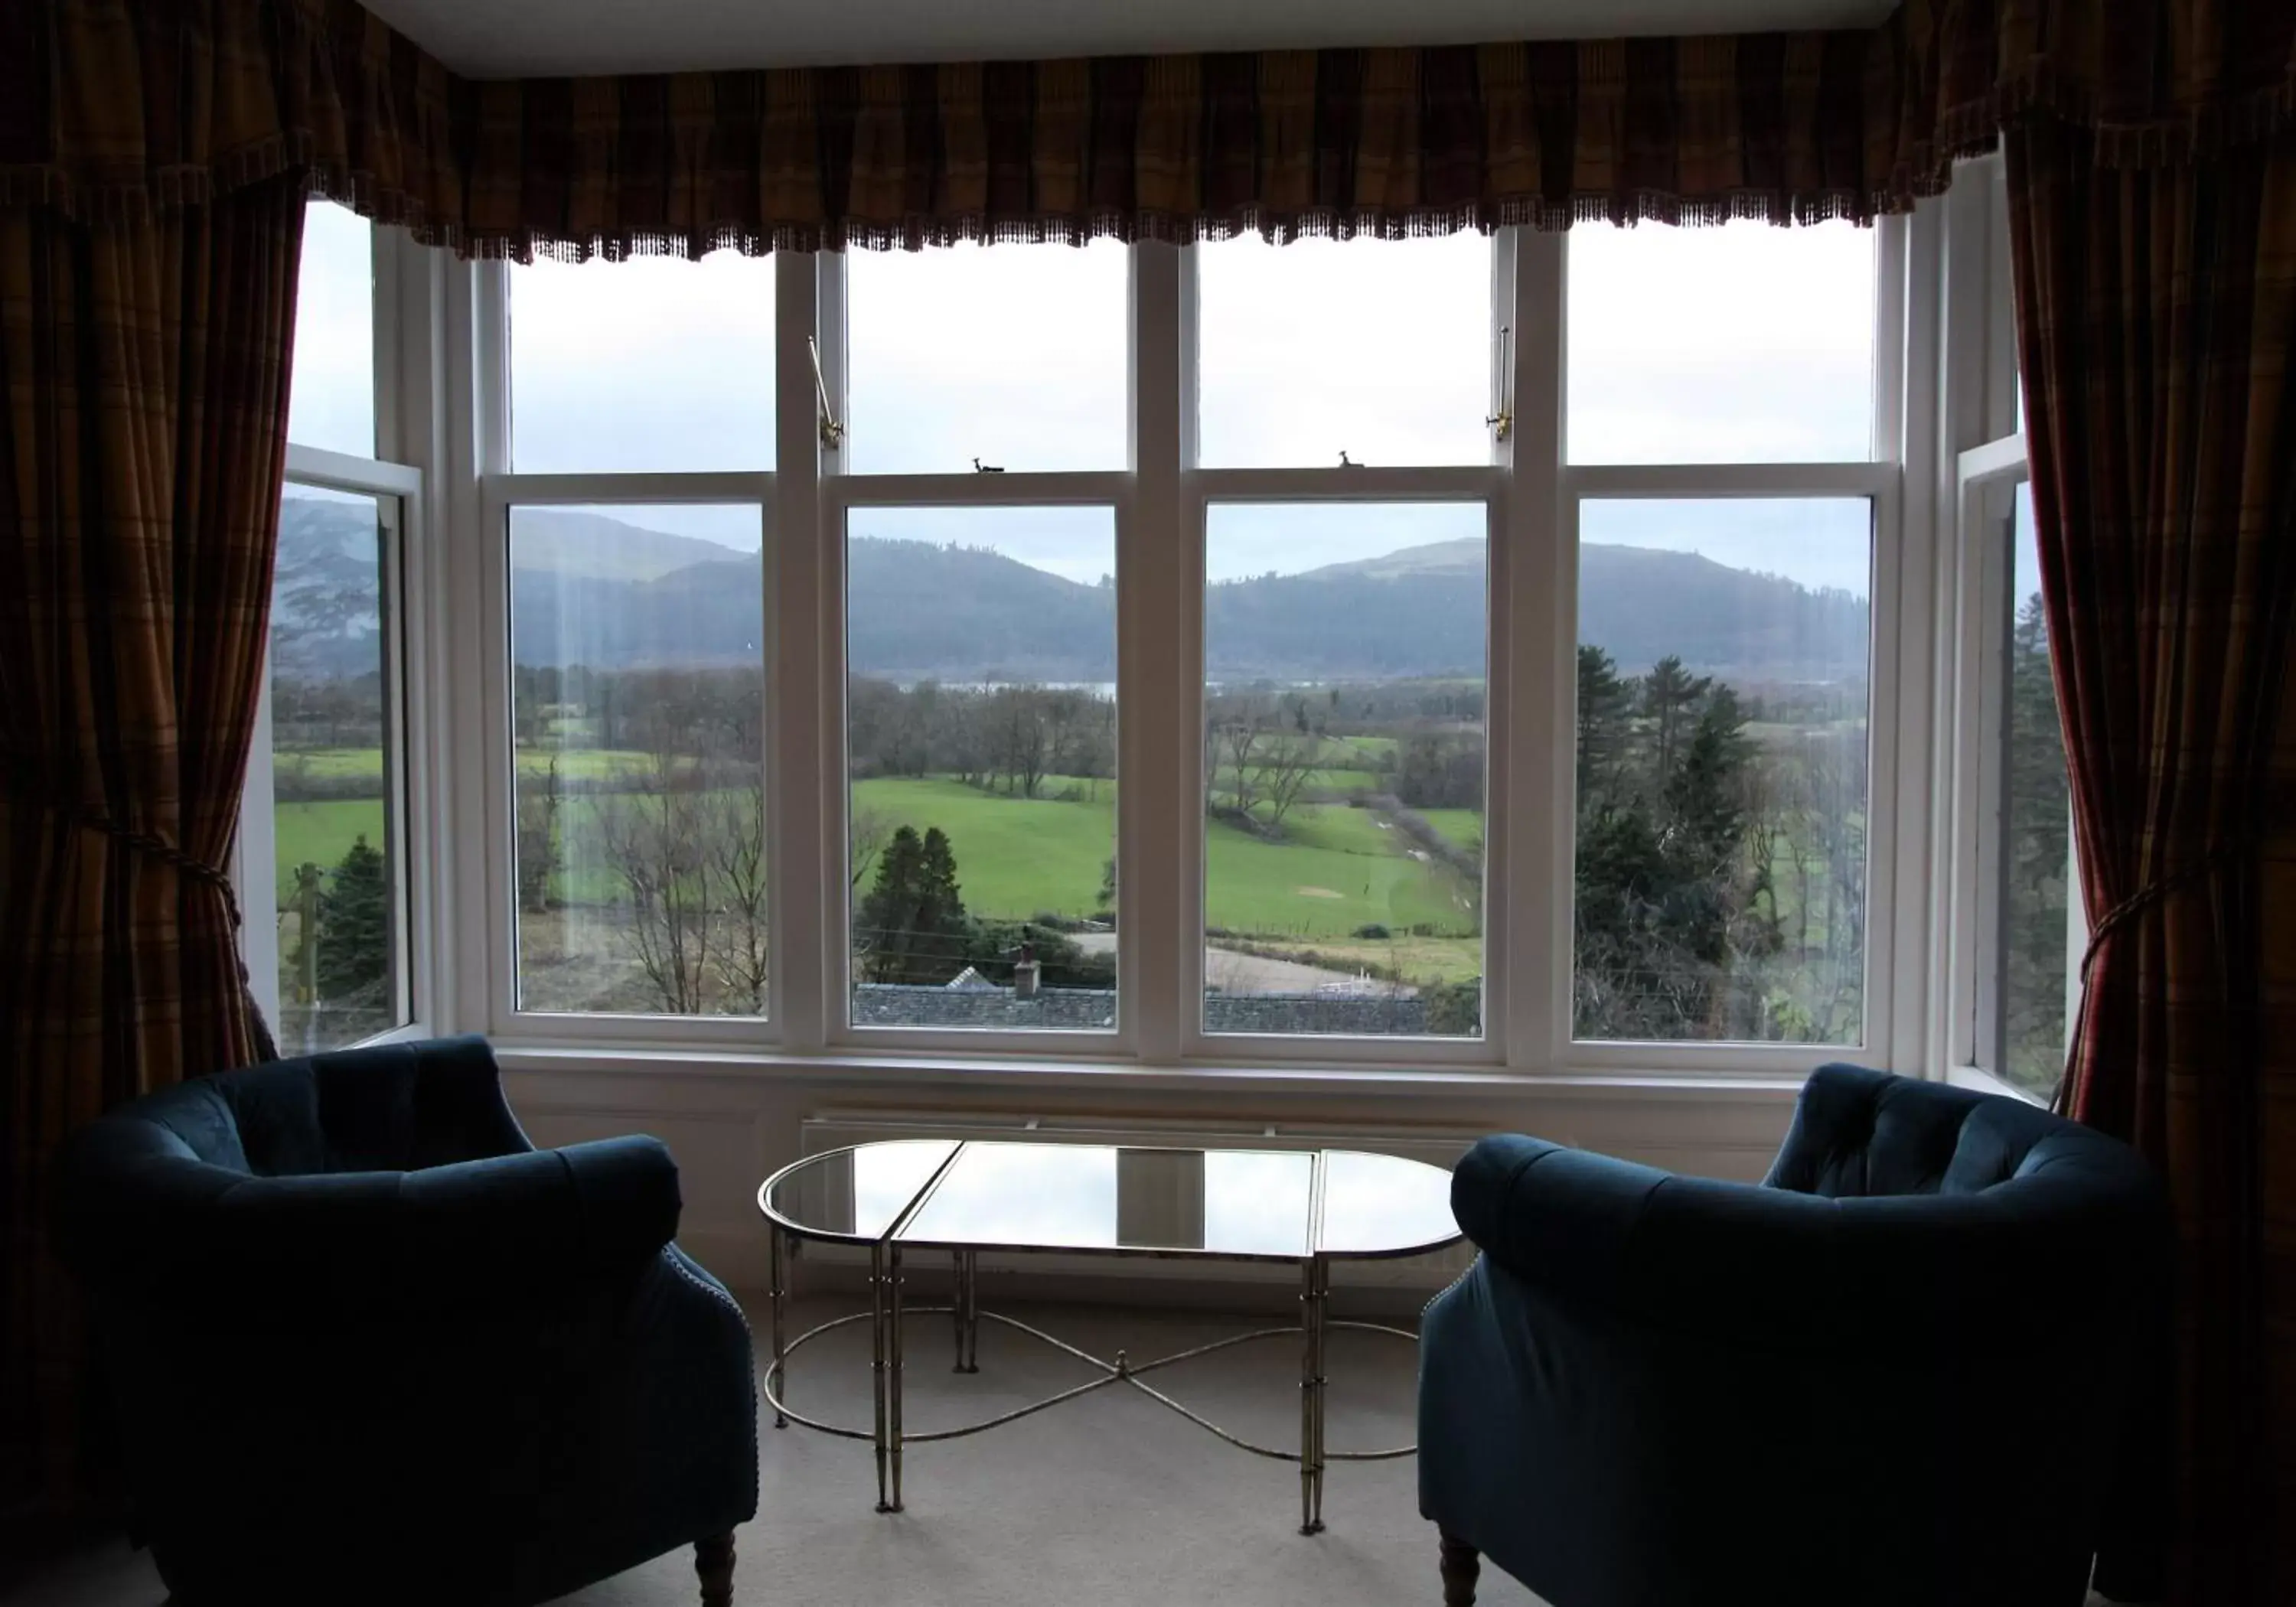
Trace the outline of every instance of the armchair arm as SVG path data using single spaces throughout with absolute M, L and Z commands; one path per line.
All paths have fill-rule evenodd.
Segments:
M 1676 1175 L 1517 1135 L 1481 1140 L 1455 1171 L 1452 1202 L 1461 1226 L 1493 1262 L 1533 1285 L 1670 1330 L 1766 1346 L 1831 1347 L 1867 1343 L 1874 1332 L 1994 1332 L 2054 1308 L 2069 1225 L 2062 1211 L 2016 1184 L 1980 1195 L 1836 1200 Z
M 1800 1239 L 1797 1271 L 1826 1226 L 1800 1212 L 1769 1210 L 1761 1191 L 1736 1190 L 1529 1136 L 1505 1134 L 1480 1140 L 1454 1171 L 1452 1206 L 1463 1230 L 1494 1262 L 1534 1284 L 1627 1314 L 1668 1318 L 1698 1314 L 1702 1322 L 1718 1314 L 1708 1285 L 1726 1291 L 1720 1310 L 1751 1300 L 1774 1310 L 1776 1303 L 1756 1286 L 1781 1269 L 1775 1251 Z M 1749 1256 L 1750 1235 L 1758 1235 L 1772 1254 Z
M 112 1166 L 78 1191 L 72 1238 L 80 1260 L 93 1275 L 200 1303 L 365 1311 L 414 1304 L 484 1304 L 548 1298 L 570 1287 L 631 1275 L 674 1237 L 681 1206 L 675 1163 L 658 1139 L 629 1136 L 443 1166 L 415 1172 L 351 1172 L 262 1178 L 232 1174 L 159 1147 L 130 1164 Z

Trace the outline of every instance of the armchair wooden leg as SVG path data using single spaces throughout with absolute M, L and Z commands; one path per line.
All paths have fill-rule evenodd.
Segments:
M 695 1546 L 695 1567 L 699 1578 L 702 1607 L 730 1607 L 733 1601 L 733 1578 L 735 1554 L 734 1537 L 729 1533 L 700 1540 Z
M 1444 1607 L 1473 1607 L 1480 1570 L 1480 1557 L 1477 1549 L 1446 1532 L 1439 1531 L 1439 1560 Z

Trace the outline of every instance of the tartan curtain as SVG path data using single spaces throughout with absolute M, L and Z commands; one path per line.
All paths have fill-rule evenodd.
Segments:
M 2112 168 L 2098 161 L 2096 143 L 2054 119 L 2025 118 L 2005 133 L 2035 520 L 2093 942 L 2063 1099 L 2074 1116 L 2136 1144 L 2168 1180 L 2180 1235 L 2169 1520 L 2172 1600 L 2198 1606 L 2296 1600 L 2296 134 L 2247 143 L 2211 162 Z M 2142 1546 L 2105 1559 L 2117 1594 L 2150 1594 L 2161 1570 Z
M 964 239 L 1402 234 L 1592 221 L 1871 218 L 1944 189 L 1954 160 L 2008 135 L 2036 499 L 2091 907 L 2108 914 L 2069 1086 L 2079 1115 L 2134 1138 L 2169 1174 L 2182 1226 L 2181 1602 L 2296 1597 L 2260 1521 L 2284 1519 L 2296 1425 L 2289 1059 L 2296 1045 L 2296 737 L 2287 690 L 2290 406 L 2286 393 L 2296 6 L 2195 0 L 1908 0 L 1875 29 L 1808 34 L 480 82 L 461 78 L 350 0 L 20 0 L 0 5 L 0 358 L 10 406 L 0 456 L 0 720 L 11 763 L 0 833 L 0 1072 L 7 1095 L 1 1451 L 68 1375 L 42 1236 L 42 1183 L 53 1136 L 114 1096 L 252 1053 L 216 869 L 235 805 L 267 578 L 300 196 L 307 185 L 468 255 L 515 256 L 920 245 Z
M 43 206 L 0 213 L 0 1514 L 23 1522 L 79 1493 L 84 1390 L 76 1302 L 52 1251 L 53 1161 L 62 1139 L 111 1104 L 199 1072 L 250 1062 L 268 1046 L 245 987 L 227 874 L 264 658 L 286 422 L 287 372 L 306 186 L 289 174 L 200 206 L 90 223 Z

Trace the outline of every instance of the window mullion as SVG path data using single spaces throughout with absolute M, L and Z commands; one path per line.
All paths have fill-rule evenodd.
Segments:
M 1564 395 L 1565 236 L 1516 231 L 1511 307 L 1514 413 L 1495 563 L 1494 611 L 1504 610 L 1508 661 L 1493 667 L 1508 689 L 1503 727 L 1493 714 L 1498 762 L 1505 767 L 1505 798 L 1493 798 L 1485 831 L 1492 911 L 1505 922 L 1505 1018 L 1487 1022 L 1512 1070 L 1554 1069 L 1568 1043 L 1571 962 L 1570 900 L 1572 858 L 1569 709 L 1575 695 L 1576 522 L 1562 499 Z
M 824 959 L 844 942 L 841 879 L 832 880 L 830 867 L 846 863 L 835 815 L 824 813 L 824 777 L 841 777 L 842 747 L 824 721 L 839 666 L 831 662 L 824 622 L 838 600 L 825 595 L 822 554 L 830 537 L 822 495 L 824 459 L 810 336 L 825 328 L 823 309 L 841 306 L 842 257 L 788 252 L 776 254 L 776 480 L 768 544 L 774 643 L 767 692 L 772 703 L 770 929 L 773 945 L 771 1011 L 783 1045 L 799 1053 L 819 1051 L 840 1007 L 831 996 L 837 981 Z M 841 377 L 841 342 L 824 341 L 824 370 Z M 832 407 L 842 418 L 842 389 L 832 391 Z
M 1180 483 L 1193 405 L 1190 354 L 1186 351 L 1184 278 L 1193 266 L 1181 248 L 1151 242 L 1132 248 L 1130 357 L 1131 496 L 1119 513 L 1119 964 L 1120 1010 L 1141 1059 L 1170 1062 L 1180 1057 L 1187 1021 L 1184 875 L 1201 876 L 1185 832 L 1197 738 L 1195 672 L 1187 657 L 1192 610 L 1201 607 L 1201 588 L 1190 589 L 1196 564 L 1179 561 L 1187 536 Z

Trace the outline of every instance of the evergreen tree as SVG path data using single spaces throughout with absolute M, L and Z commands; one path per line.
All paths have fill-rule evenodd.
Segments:
M 1683 728 L 1693 718 L 1693 709 L 1714 685 L 1712 676 L 1692 677 L 1679 657 L 1670 654 L 1660 660 L 1643 681 L 1643 713 L 1654 722 L 1656 737 L 1655 777 L 1661 787 L 1672 774 Z
M 874 883 L 856 915 L 856 932 L 866 976 L 880 982 L 905 981 L 913 946 L 909 939 L 916 923 L 922 868 L 922 846 L 914 828 L 905 824 L 897 829 L 879 857 Z
M 1580 810 L 1599 806 L 1618 783 L 1632 734 L 1634 685 L 1618 673 L 1611 655 L 1599 647 L 1583 644 L 1578 648 L 1577 719 L 1577 775 Z
M 895 832 L 880 857 L 874 884 L 857 914 L 857 932 L 865 974 L 874 982 L 931 984 L 947 980 L 963 966 L 967 927 L 950 840 L 939 827 L 930 828 L 921 839 L 914 827 L 904 824 Z
M 966 922 L 951 843 L 939 827 L 930 827 L 922 837 L 919 904 L 916 930 L 927 955 L 941 959 L 962 954 Z
M 331 885 L 319 899 L 319 947 L 316 968 L 319 1000 L 332 1005 L 376 1004 L 389 974 L 390 891 L 386 861 L 361 833 L 335 868 Z

